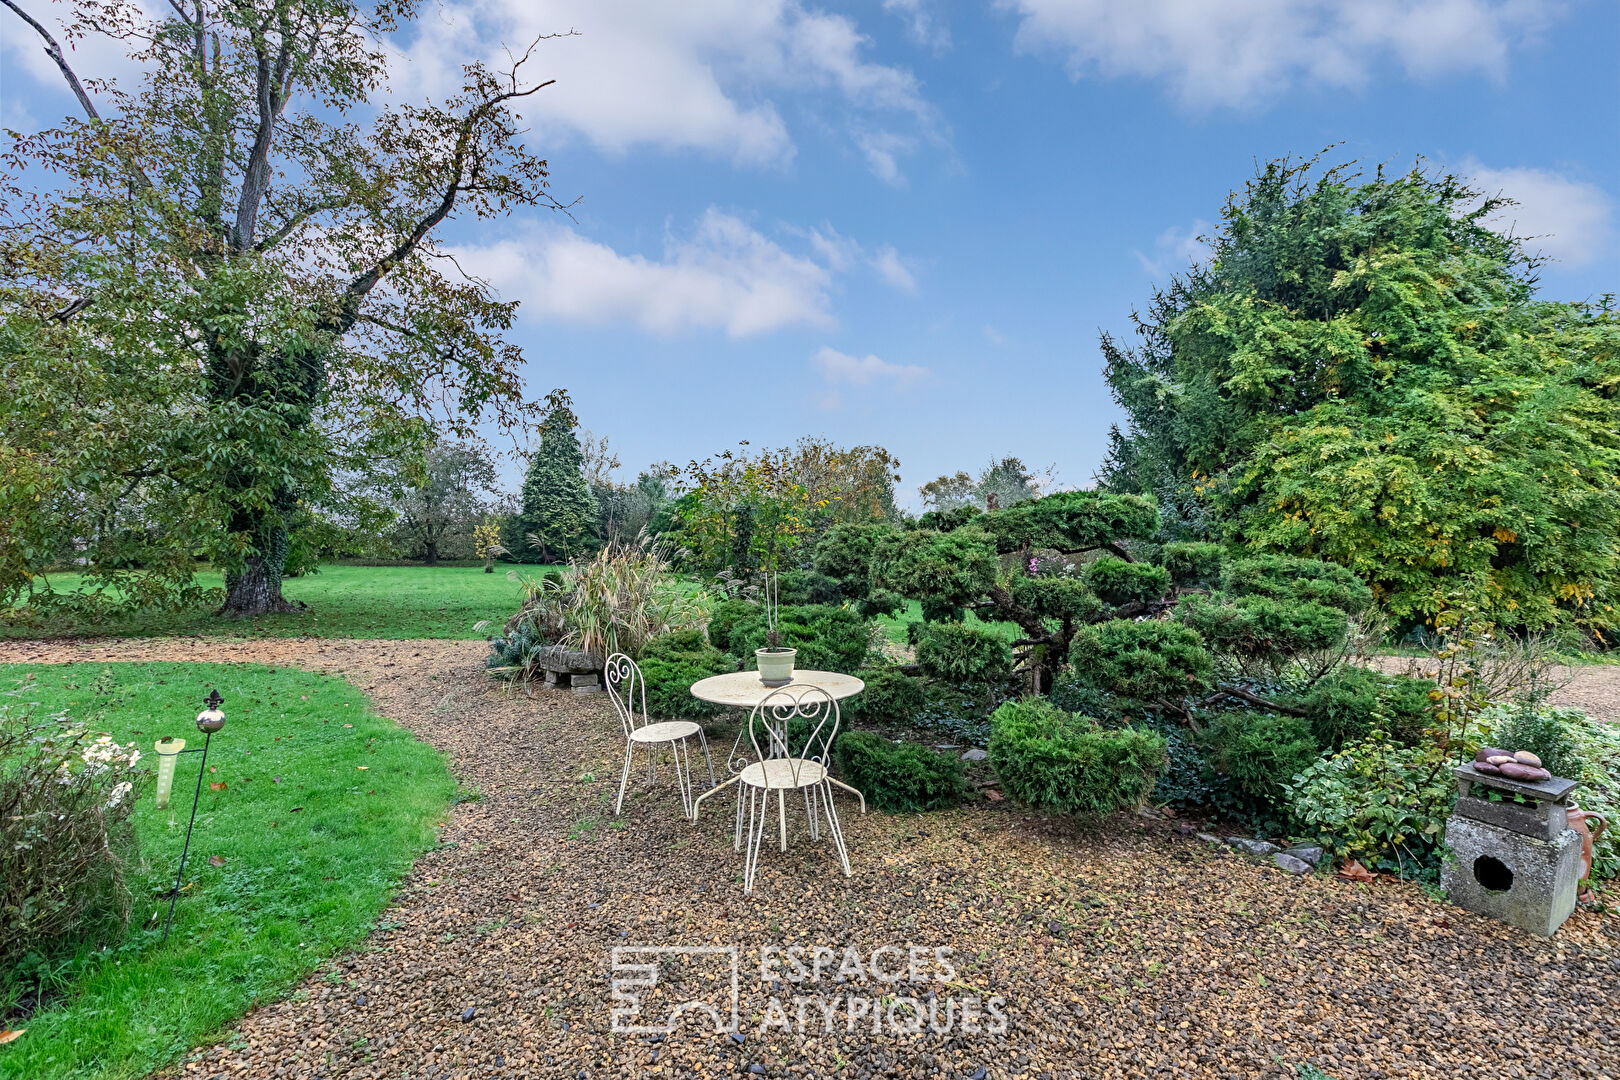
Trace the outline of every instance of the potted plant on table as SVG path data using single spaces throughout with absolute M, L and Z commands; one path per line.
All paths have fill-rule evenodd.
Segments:
M 797 649 L 781 647 L 779 624 L 779 589 L 778 574 L 773 570 L 767 572 L 764 604 L 767 623 L 767 646 L 756 650 L 756 661 L 762 683 L 770 688 L 784 686 L 791 683 Z

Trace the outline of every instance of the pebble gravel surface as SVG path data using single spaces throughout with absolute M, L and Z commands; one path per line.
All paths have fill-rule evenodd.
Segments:
M 449 812 L 439 847 L 419 860 L 371 936 L 356 950 L 325 962 L 289 999 L 258 1005 L 219 1044 L 196 1048 L 169 1078 L 285 1078 L 932 1077 L 989 1080 L 1095 1077 L 1292 1078 L 1308 1062 L 1337 1080 L 1368 1078 L 1620 1078 L 1620 917 L 1581 910 L 1548 942 L 1447 906 L 1405 883 L 1348 884 L 1324 875 L 1297 875 L 1200 839 L 1174 818 L 1120 818 L 1090 832 L 987 799 L 954 813 L 889 816 L 838 803 L 855 876 L 843 878 L 828 841 L 811 842 L 801 810 L 790 822 L 790 850 L 764 850 L 754 896 L 742 898 L 730 793 L 707 800 L 698 823 L 683 820 L 669 767 L 652 784 L 638 767 L 621 818 L 611 812 L 624 747 L 606 697 L 549 691 L 507 693 L 485 681 L 480 643 L 315 640 L 229 642 L 177 639 L 96 643 L 3 643 L 0 662 L 188 660 L 282 663 L 349 678 L 385 713 L 448 755 L 460 780 L 480 794 Z M 737 1032 L 718 1032 L 710 1013 L 688 1008 L 667 1031 L 616 1032 L 614 1022 L 658 1028 L 677 1001 L 706 1001 L 729 1022 L 732 955 L 736 955 Z M 640 1012 L 611 992 L 617 946 L 624 994 L 640 993 Z M 682 947 L 647 966 L 646 946 Z M 657 984 L 637 987 L 636 975 L 657 970 Z M 716 731 L 717 760 L 731 740 Z

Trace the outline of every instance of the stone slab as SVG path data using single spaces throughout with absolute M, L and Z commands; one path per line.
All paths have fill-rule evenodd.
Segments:
M 1545 781 L 1531 782 L 1518 781 L 1507 777 L 1490 775 L 1478 772 L 1469 763 L 1453 770 L 1459 786 L 1459 795 L 1468 796 L 1471 785 L 1476 783 L 1486 787 L 1543 801 L 1565 804 L 1577 785 L 1575 780 L 1557 777 Z
M 1553 802 L 1538 802 L 1533 805 L 1489 801 L 1469 796 L 1457 799 L 1455 814 L 1542 840 L 1553 841 L 1568 827 L 1566 807 Z

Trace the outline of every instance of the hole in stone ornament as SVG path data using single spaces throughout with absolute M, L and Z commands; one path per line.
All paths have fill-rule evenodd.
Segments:
M 1511 889 L 1514 876 L 1512 870 L 1499 860 L 1490 856 L 1481 856 L 1473 863 L 1473 873 L 1476 880 L 1486 890 L 1494 892 L 1505 892 Z

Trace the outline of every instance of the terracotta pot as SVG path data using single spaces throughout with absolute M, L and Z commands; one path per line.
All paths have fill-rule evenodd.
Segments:
M 1567 811 L 1567 821 L 1570 827 L 1581 836 L 1583 864 L 1582 881 L 1588 879 L 1593 863 L 1595 842 L 1605 833 L 1608 823 L 1604 815 L 1594 811 L 1586 811 L 1572 805 Z M 1595 822 L 1595 829 L 1590 823 Z

